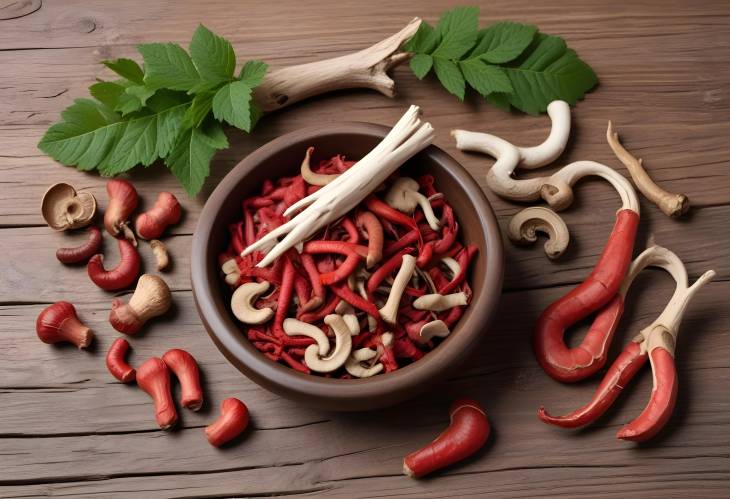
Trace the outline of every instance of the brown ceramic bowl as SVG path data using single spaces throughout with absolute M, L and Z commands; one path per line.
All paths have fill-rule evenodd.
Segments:
M 437 188 L 445 194 L 453 208 L 461 228 L 461 241 L 478 244 L 479 253 L 471 267 L 469 281 L 473 291 L 472 301 L 448 338 L 421 359 L 394 372 L 365 379 L 341 380 L 303 374 L 269 360 L 250 344 L 229 309 L 230 293 L 219 272 L 218 255 L 228 244 L 228 224 L 242 219 L 241 200 L 258 192 L 264 180 L 297 174 L 306 147 L 315 146 L 315 160 L 341 154 L 354 159 L 362 157 L 384 137 L 389 129 L 383 126 L 364 123 L 340 123 L 303 129 L 275 139 L 246 157 L 221 181 L 206 203 L 195 231 L 192 248 L 192 287 L 198 312 L 210 336 L 227 359 L 244 374 L 263 387 L 282 396 L 315 407 L 331 410 L 368 410 L 391 405 L 417 394 L 443 379 L 463 362 L 486 333 L 500 296 L 504 263 L 501 236 L 495 216 L 482 190 L 462 166 L 438 147 L 430 146 L 409 161 L 400 171 L 413 176 L 429 173 L 435 177 Z

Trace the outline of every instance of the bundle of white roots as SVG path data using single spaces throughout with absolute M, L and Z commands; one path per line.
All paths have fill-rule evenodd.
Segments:
M 552 125 L 549 136 L 542 144 L 532 147 L 519 147 L 495 135 L 459 130 L 452 131 L 458 150 L 478 152 L 492 156 L 496 161 L 487 174 L 487 184 L 492 191 L 503 198 L 521 202 L 532 202 L 542 198 L 551 208 L 529 208 L 517 214 L 510 224 L 508 235 L 515 242 L 530 243 L 535 241 L 537 231 L 545 232 L 550 238 L 546 246 L 546 252 L 550 258 L 557 258 L 568 245 L 569 235 L 566 225 L 553 210 L 559 211 L 568 207 L 573 201 L 572 185 L 585 176 L 598 176 L 608 181 L 619 193 L 623 208 L 639 212 L 639 204 L 635 191 L 628 180 L 610 167 L 594 161 L 576 161 L 565 166 L 550 176 L 518 180 L 514 176 L 517 169 L 534 169 L 550 164 L 562 154 L 569 139 L 571 124 L 570 106 L 564 101 L 552 101 L 547 109 Z

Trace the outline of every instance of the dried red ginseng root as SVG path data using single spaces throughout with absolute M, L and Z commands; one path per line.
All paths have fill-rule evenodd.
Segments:
M 490 433 L 490 426 L 485 411 L 477 401 L 469 398 L 461 398 L 453 403 L 450 409 L 450 426 L 432 442 L 426 446 L 406 456 L 404 460 L 403 468 L 404 474 L 414 478 L 420 478 L 430 473 L 465 459 L 480 449 L 486 442 Z
M 248 425 L 249 421 L 249 413 L 245 404 L 236 398 L 229 398 L 224 400 L 221 405 L 221 416 L 212 424 L 205 428 L 206 437 L 212 446 L 219 447 L 233 439 L 242 433 Z

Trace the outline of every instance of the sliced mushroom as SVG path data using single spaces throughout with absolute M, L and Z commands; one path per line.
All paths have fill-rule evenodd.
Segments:
M 361 378 L 366 378 L 380 373 L 383 369 L 382 363 L 377 363 L 368 367 L 367 367 L 362 364 L 374 359 L 378 355 L 376 350 L 368 348 L 363 348 L 353 351 L 345 363 L 345 370 L 354 377 Z
M 434 320 L 423 325 L 420 330 L 419 335 L 421 340 L 425 342 L 430 340 L 435 337 L 439 337 L 443 338 L 448 336 L 451 333 L 448 327 L 442 320 Z
M 231 309 L 236 318 L 242 322 L 248 324 L 261 324 L 271 319 L 275 312 L 269 307 L 258 309 L 254 308 L 253 304 L 257 298 L 269 289 L 270 283 L 266 281 L 258 283 L 253 282 L 245 283 L 240 286 L 235 290 L 231 299 Z
M 336 314 L 330 314 L 325 317 L 324 322 L 333 330 L 335 337 L 335 348 L 328 357 L 323 357 L 320 353 L 318 345 L 309 345 L 305 351 L 304 361 L 307 366 L 313 371 L 324 373 L 332 372 L 343 366 L 350 355 L 352 348 L 351 332 L 342 317 Z
M 437 294 L 430 294 L 424 295 L 414 300 L 413 307 L 419 310 L 427 310 L 437 312 L 441 312 L 457 306 L 462 306 L 467 305 L 468 302 L 466 294 L 462 292 L 445 295 Z
M 547 235 L 548 239 L 544 245 L 545 254 L 551 259 L 555 259 L 561 256 L 568 246 L 570 237 L 568 229 L 562 218 L 551 209 L 544 207 L 529 207 L 522 210 L 512 217 L 507 228 L 508 237 L 514 244 L 528 245 L 537 242 L 537 232 L 541 232 Z
M 445 257 L 441 259 L 442 263 L 448 267 L 452 274 L 452 279 L 459 275 L 461 271 L 461 267 L 459 263 L 455 259 L 451 257 Z
M 401 177 L 394 181 L 385 196 L 384 201 L 392 207 L 405 213 L 412 214 L 418 204 L 421 206 L 427 221 L 432 230 L 438 231 L 440 227 L 440 222 L 434 213 L 428 198 L 422 194 L 418 192 L 419 186 L 417 181 L 409 177 Z
M 96 201 L 93 195 L 87 192 L 78 193 L 71 185 L 64 183 L 57 183 L 50 187 L 43 196 L 42 203 L 42 216 L 52 229 L 60 231 L 84 227 L 90 224 L 96 212 Z
M 301 165 L 301 174 L 304 180 L 310 185 L 325 186 L 337 178 L 340 174 L 321 174 L 315 173 L 311 170 L 310 163 L 311 155 L 314 149 L 313 147 L 308 147 Z
M 286 318 L 283 322 L 282 326 L 285 333 L 289 336 L 296 336 L 298 335 L 310 337 L 316 341 L 320 355 L 325 355 L 329 352 L 330 346 L 329 340 L 326 334 L 319 328 L 311 324 L 292 318 Z
M 383 307 L 379 309 L 382 319 L 390 324 L 395 324 L 397 317 L 397 313 L 401 298 L 404 291 L 413 274 L 416 264 L 416 259 L 411 255 L 405 254 L 402 258 L 401 266 L 394 280 L 386 303 Z

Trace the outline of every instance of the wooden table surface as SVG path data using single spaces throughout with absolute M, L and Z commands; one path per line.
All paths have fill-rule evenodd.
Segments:
M 537 24 L 545 32 L 563 36 L 598 73 L 601 85 L 574 109 L 573 137 L 559 164 L 584 158 L 604 162 L 626 174 L 605 143 L 606 120 L 613 119 L 628 148 L 644 158 L 651 175 L 665 188 L 686 193 L 693 203 L 690 215 L 670 221 L 644 199 L 636 254 L 645 246 L 650 234 L 685 260 L 691 279 L 712 268 L 719 275 L 690 306 L 676 349 L 680 383 L 677 409 L 663 434 L 641 447 L 615 439 L 616 429 L 640 413 L 649 395 L 652 375 L 645 368 L 604 418 L 584 431 L 565 431 L 539 423 L 535 414 L 541 403 L 560 413 L 587 401 L 598 380 L 567 386 L 553 381 L 537 366 L 530 347 L 531 328 L 541 310 L 589 274 L 607 238 L 619 202 L 614 191 L 603 181 L 585 181 L 576 190 L 576 203 L 564 214 L 574 240 L 559 262 L 548 262 L 540 247 L 518 248 L 506 243 L 507 269 L 499 313 L 470 362 L 455 376 L 420 397 L 391 409 L 365 414 L 335 414 L 308 409 L 275 396 L 246 379 L 223 358 L 205 333 L 194 309 L 189 280 L 189 251 L 192 233 L 206 196 L 233 165 L 273 137 L 314 123 L 348 119 L 392 125 L 410 102 L 420 104 L 437 131 L 435 143 L 460 160 L 483 186 L 489 160 L 456 151 L 448 132 L 454 127 L 490 131 L 520 144 L 537 144 L 547 135 L 549 119 L 500 112 L 471 97 L 461 105 L 431 80 L 420 82 L 404 67 L 395 70 L 399 95 L 392 100 L 370 91 L 349 91 L 314 99 L 265 118 L 251 137 L 230 129 L 231 148 L 216 155 L 209 180 L 199 198 L 189 199 L 171 176 L 158 167 L 130 175 L 148 208 L 159 190 L 172 190 L 183 202 L 186 215 L 167 240 L 175 262 L 166 278 L 173 289 L 175 309 L 132 340 L 134 364 L 174 346 L 190 350 L 202 365 L 207 402 L 200 414 L 182 410 L 180 428 L 169 434 L 157 430 L 148 396 L 136 387 L 119 385 L 106 371 L 103 353 L 118 335 L 107 324 L 111 296 L 92 285 L 83 268 L 64 267 L 55 261 L 54 250 L 81 236 L 53 233 L 40 218 L 39 201 L 47 185 L 64 180 L 93 193 L 105 208 L 104 179 L 55 164 L 35 147 L 43 132 L 75 98 L 83 96 L 95 78 L 109 76 L 100 59 L 136 56 L 136 43 L 172 40 L 186 45 L 199 21 L 232 40 L 239 59 L 260 58 L 277 67 L 335 56 L 364 47 L 396 31 L 417 14 L 433 23 L 449 2 L 339 1 L 281 2 L 193 1 L 0 0 L 0 184 L 0 496 L 77 495 L 94 497 L 293 496 L 353 497 L 554 496 L 676 497 L 727 496 L 730 489 L 730 308 L 730 234 L 727 225 L 730 214 L 730 4 L 726 1 L 481 1 L 483 25 L 503 18 Z M 488 445 L 475 457 L 428 480 L 415 481 L 401 475 L 402 456 L 432 439 L 447 423 L 448 403 L 461 393 L 477 397 L 487 409 L 494 429 Z M 75 303 L 82 319 L 97 332 L 97 345 L 89 352 L 41 344 L 34 333 L 34 319 L 44 306 L 63 298 Z M 637 281 L 612 349 L 612 358 L 626 341 L 657 316 L 673 291 L 673 281 L 662 271 L 647 271 Z M 208 445 L 201 429 L 215 417 L 222 398 L 238 396 L 252 409 L 252 430 L 235 446 L 220 451 Z M 487 193 L 503 226 L 521 207 Z M 146 269 L 152 268 L 150 251 L 142 247 Z

